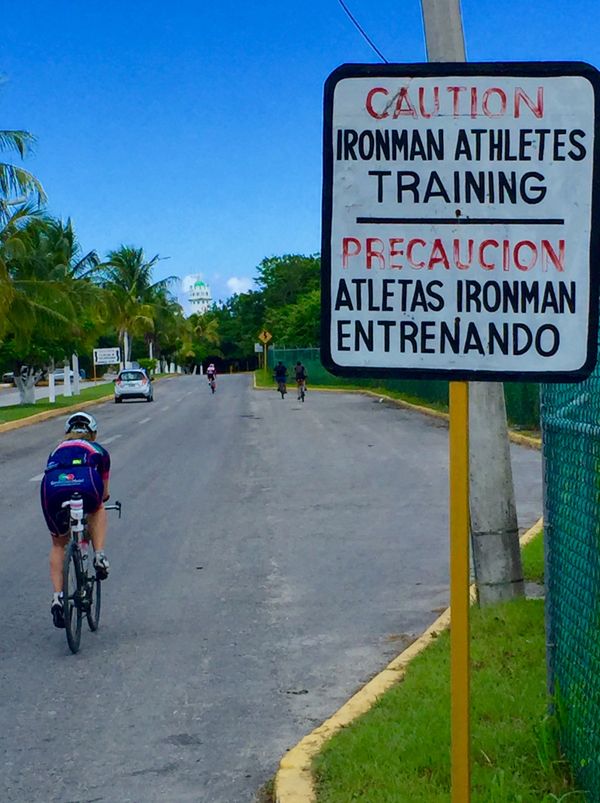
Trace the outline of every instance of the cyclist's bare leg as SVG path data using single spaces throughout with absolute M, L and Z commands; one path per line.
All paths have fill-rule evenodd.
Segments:
M 96 511 L 87 515 L 88 528 L 95 552 L 104 550 L 107 528 L 107 510 L 102 506 Z
M 58 592 L 62 591 L 63 581 L 64 550 L 69 540 L 69 536 L 58 536 L 51 534 L 52 541 L 49 558 L 50 572 L 50 576 L 54 592 Z

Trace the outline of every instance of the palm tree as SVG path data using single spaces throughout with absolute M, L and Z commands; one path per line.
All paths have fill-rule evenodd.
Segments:
M 183 316 L 183 309 L 166 287 L 162 286 L 153 286 L 147 292 L 147 303 L 152 307 L 153 329 L 146 331 L 145 338 L 148 348 L 148 357 L 152 359 L 167 350 L 172 351 L 174 346 L 185 334 L 185 320 Z M 158 351 L 155 356 L 155 345 Z
M 33 402 L 33 388 L 36 376 L 55 353 L 69 354 L 83 342 L 95 339 L 95 330 L 101 316 L 102 291 L 88 280 L 98 261 L 94 251 L 82 256 L 70 222 L 64 223 L 45 217 L 29 220 L 22 228 L 6 229 L 0 241 L 1 262 L 0 285 L 6 285 L 7 293 L 3 294 L 5 310 L 0 324 L 6 347 L 13 357 L 22 402 Z
M 155 329 L 155 317 L 161 302 L 157 300 L 157 292 L 166 291 L 178 277 L 172 276 L 156 282 L 152 282 L 152 273 L 154 267 L 160 259 L 158 254 L 149 260 L 145 257 L 143 249 L 123 245 L 117 250 L 109 252 L 105 261 L 99 268 L 101 285 L 109 290 L 113 298 L 115 319 L 120 338 L 123 342 L 124 363 L 130 361 L 130 335 L 144 336 Z
M 25 225 L 30 219 L 38 214 L 40 205 L 46 201 L 46 196 L 40 181 L 24 169 L 5 162 L 0 162 L 0 246 L 4 244 L 8 238 Z M 14 151 L 24 158 L 35 142 L 35 137 L 28 132 L 20 130 L 0 130 L 0 152 Z M 4 254 L 0 253 L 0 336 L 2 332 L 2 321 L 6 325 L 6 314 L 9 304 L 13 298 L 13 292 L 8 277 Z
M 42 186 L 38 179 L 25 169 L 6 162 L 0 162 L 0 224 L 5 225 L 10 218 L 15 206 L 22 206 L 32 199 L 36 200 L 38 206 L 46 202 L 46 195 Z M 12 151 L 17 153 L 24 159 L 37 139 L 27 131 L 17 130 L 0 130 L 0 152 Z

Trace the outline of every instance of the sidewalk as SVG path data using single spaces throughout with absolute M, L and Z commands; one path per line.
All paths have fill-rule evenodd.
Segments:
M 4 407 L 19 404 L 20 397 L 18 391 L 14 385 L 0 384 L 0 407 Z M 35 397 L 37 401 L 49 397 L 49 386 L 40 386 L 35 388 Z M 96 385 L 105 384 L 111 384 L 113 380 L 106 380 L 102 379 L 94 383 L 93 381 L 80 381 L 80 388 L 92 387 Z M 63 382 L 55 384 L 56 396 L 63 395 L 64 387 Z M 75 401 L 78 397 L 73 397 Z

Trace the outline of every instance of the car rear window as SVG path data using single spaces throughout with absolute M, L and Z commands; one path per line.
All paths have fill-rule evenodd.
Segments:
M 144 373 L 140 371 L 125 371 L 120 374 L 120 379 L 126 381 L 131 381 L 140 380 L 146 378 Z

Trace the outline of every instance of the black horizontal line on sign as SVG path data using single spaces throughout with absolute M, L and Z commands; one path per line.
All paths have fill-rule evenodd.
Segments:
M 539 224 L 552 225 L 564 225 L 564 219 L 554 218 L 466 218 L 406 218 L 384 217 L 356 217 L 356 224 L 416 224 L 439 225 L 481 225 L 500 224 L 523 225 Z

